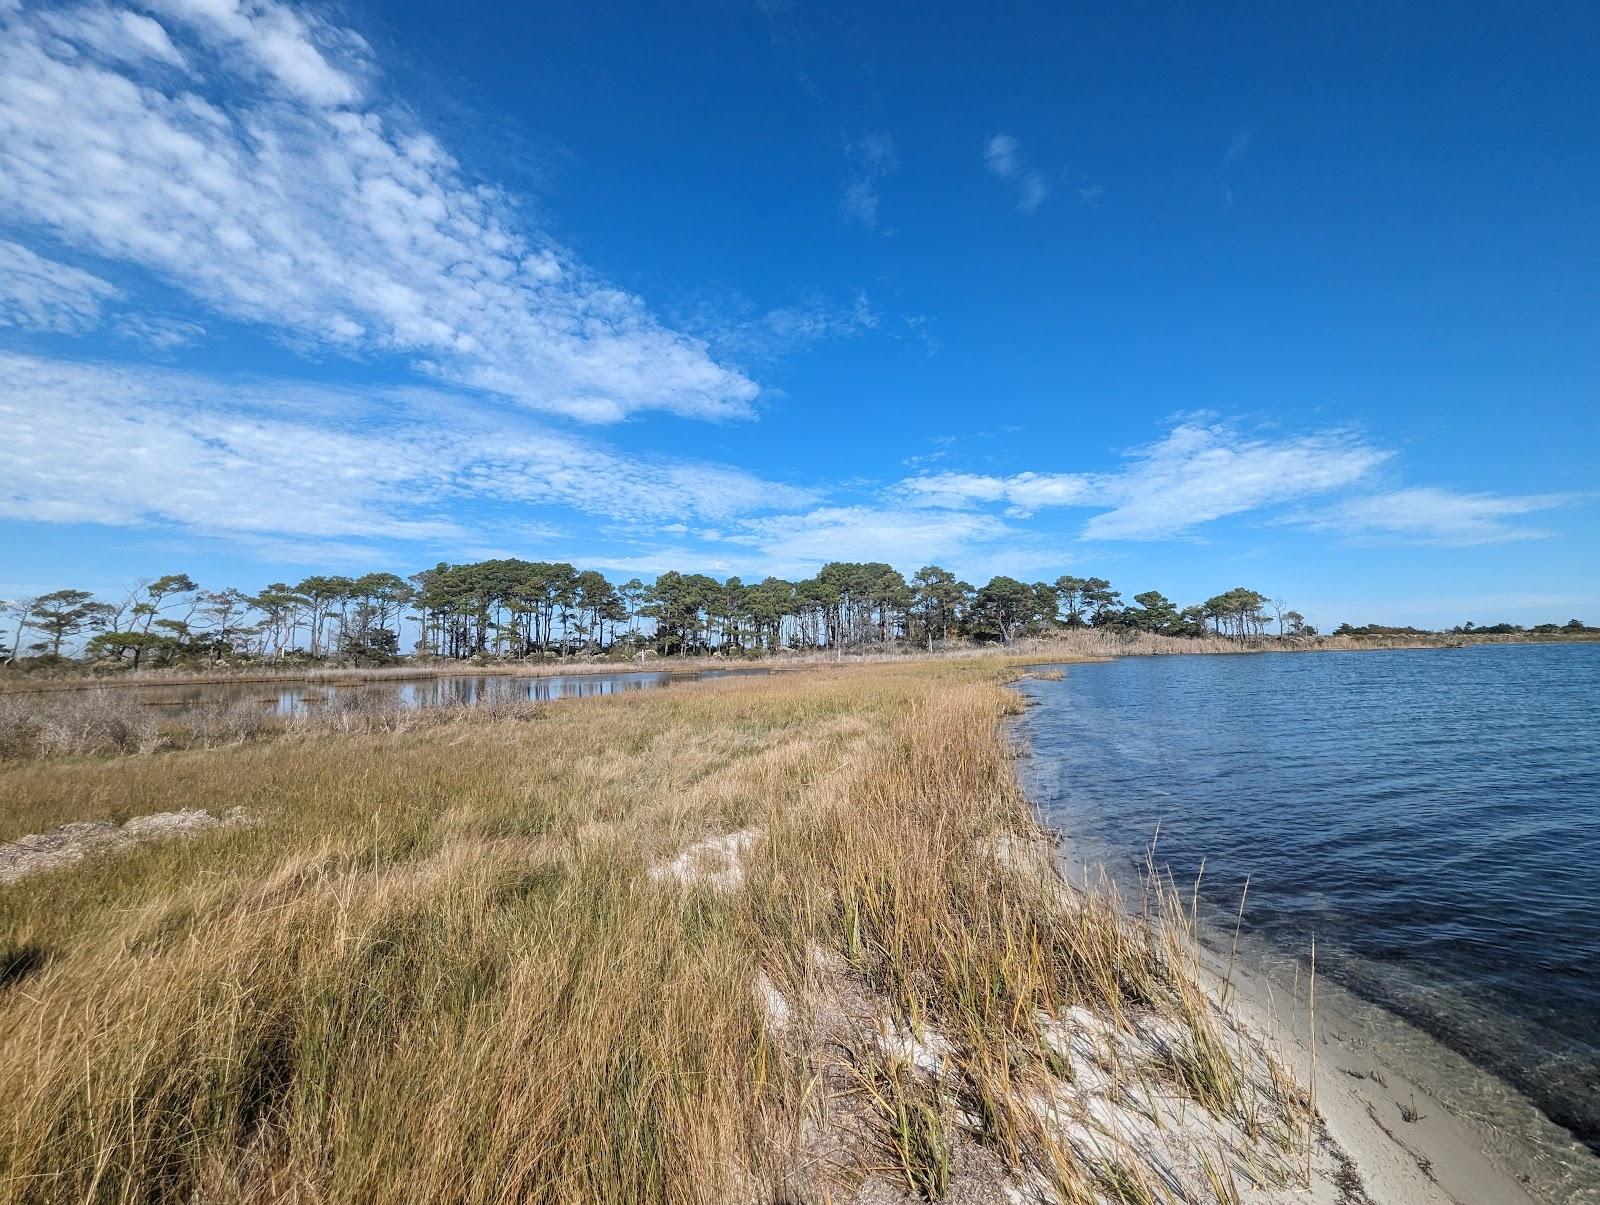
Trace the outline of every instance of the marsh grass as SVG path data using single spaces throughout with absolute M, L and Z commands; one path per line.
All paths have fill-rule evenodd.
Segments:
M 26 694 L 0 694 L 0 763 L 70 757 L 126 756 L 180 750 L 216 748 L 269 738 L 373 732 L 404 732 L 457 720 L 470 708 L 484 721 L 538 717 L 544 705 L 535 701 L 506 699 L 467 703 L 445 702 L 424 707 L 410 706 L 391 696 L 378 697 L 360 692 L 337 696 L 284 715 L 260 700 L 238 699 L 195 703 L 175 712 L 151 703 L 141 692 L 104 686 Z
M 479 709 L 398 730 L 376 726 L 135 758 L 35 762 L 0 772 L 0 788 L 28 818 L 73 805 L 81 818 L 192 806 L 245 808 L 259 823 L 32 878 L 0 894 L 0 1027 L 0 1196 L 15 1202 L 752 1201 L 850 1195 L 875 1176 L 912 1198 L 944 1196 L 970 1150 L 1065 1201 L 1171 1199 L 1134 1147 L 1093 1158 L 1042 1120 L 1034 1103 L 1074 1073 L 1049 1041 L 1048 1020 L 1080 1005 L 1127 1031 L 1158 1018 L 1172 1032 L 1172 1063 L 1128 1072 L 1130 1094 L 1172 1096 L 1292 1147 L 1302 1104 L 1288 1079 L 1264 1107 L 1251 1054 L 1188 974 L 1190 935 L 1173 896 L 1140 923 L 1111 895 L 1064 891 L 1012 774 L 1001 718 L 1018 705 L 995 661 L 962 660 L 711 681 L 684 690 L 563 701 L 532 722 Z M 734 890 L 647 873 L 698 840 L 748 830 L 759 832 Z M 887 1055 L 858 1020 L 869 1011 L 905 1033 L 938 1033 L 946 1055 L 935 1073 Z M 764 975 L 796 1006 L 796 1021 L 780 1034 L 752 987 Z M 829 1010 L 840 1017 L 827 1043 L 810 1040 Z

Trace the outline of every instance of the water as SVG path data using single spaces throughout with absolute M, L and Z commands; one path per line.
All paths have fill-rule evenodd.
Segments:
M 1517 1089 L 1578 1142 L 1600 1152 L 1600 644 L 1285 655 L 1147 657 L 1065 667 L 1065 679 L 1024 683 L 1036 706 L 1023 723 L 1033 754 L 1020 765 L 1024 784 L 1049 821 L 1117 868 L 1141 858 L 1159 823 L 1158 858 L 1185 884 L 1204 866 L 1202 897 L 1229 926 L 1249 876 L 1245 931 L 1263 949 L 1300 956 L 1316 936 L 1318 973 L 1392 1011 Z
M 279 715 L 301 714 L 331 703 L 356 702 L 407 709 L 513 701 L 547 701 L 661 687 L 674 681 L 695 680 L 760 670 L 709 670 L 686 674 L 661 671 L 631 671 L 535 676 L 472 674 L 468 673 L 410 679 L 400 678 L 342 684 L 296 682 L 206 683 L 177 686 L 154 685 L 140 688 L 147 703 L 169 709 L 174 716 L 203 707 L 255 702 Z

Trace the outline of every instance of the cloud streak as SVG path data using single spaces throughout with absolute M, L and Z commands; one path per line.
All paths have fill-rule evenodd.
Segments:
M 1554 532 L 1514 522 L 1523 516 L 1566 506 L 1580 500 L 1580 495 L 1569 493 L 1514 495 L 1458 492 L 1434 487 L 1412 487 L 1393 491 L 1348 498 L 1324 508 L 1285 517 L 1284 521 L 1316 530 L 1337 533 L 1361 543 L 1425 544 L 1446 547 L 1469 547 L 1547 538 Z
M 1017 208 L 1026 215 L 1037 211 L 1049 196 L 1050 186 L 1044 175 L 1027 165 L 1021 155 L 1019 139 L 1011 135 L 1002 133 L 993 136 L 985 143 L 984 156 L 985 165 L 991 174 L 1014 185 L 1017 191 Z
M 980 514 L 917 509 L 905 506 L 821 506 L 804 512 L 743 519 L 724 541 L 760 551 L 760 562 L 778 573 L 807 574 L 829 561 L 883 561 L 910 568 L 941 559 L 966 558 L 974 546 L 990 544 L 1019 534 L 998 518 Z
M 899 166 L 892 139 L 886 131 L 873 131 L 846 145 L 846 153 L 852 168 L 841 203 L 842 210 L 846 218 L 871 230 L 880 229 L 880 182 L 898 170 Z
M 999 503 L 1019 518 L 1049 507 L 1078 507 L 1102 510 L 1086 522 L 1082 539 L 1151 540 L 1188 536 L 1206 522 L 1328 492 L 1357 483 L 1392 455 L 1344 432 L 1329 432 L 1281 440 L 1246 439 L 1223 426 L 1184 422 L 1161 441 L 1131 451 L 1122 467 L 1111 472 L 1057 473 L 1026 472 L 1010 476 L 946 473 L 915 476 L 900 483 L 899 492 L 926 505 L 952 507 Z
M 681 323 L 701 334 L 718 354 L 740 364 L 769 364 L 807 350 L 822 342 L 856 338 L 878 329 L 883 320 L 865 292 L 858 292 L 848 305 L 815 298 L 758 313 L 738 296 L 719 298 L 678 319 Z
M 76 334 L 99 324 L 103 304 L 118 295 L 118 290 L 108 282 L 88 272 L 46 258 L 17 243 L 0 239 L 0 325 L 42 332 Z
M 168 353 L 193 344 L 204 338 L 207 332 L 202 325 L 175 316 L 136 312 L 118 315 L 113 322 L 114 331 L 122 338 L 142 344 L 158 353 Z
M 1247 438 L 1222 425 L 1187 422 L 1104 473 L 919 474 L 862 501 L 770 481 L 726 465 L 633 454 L 547 426 L 530 414 L 490 412 L 460 393 L 432 387 L 343 388 L 290 380 L 226 379 L 179 371 L 0 354 L 0 518 L 120 526 L 164 525 L 270 556 L 307 561 L 385 542 L 410 545 L 410 557 L 455 556 L 479 546 L 566 545 L 602 537 L 614 551 L 590 557 L 607 565 L 695 565 L 715 572 L 808 574 L 829 560 L 883 560 L 907 570 L 935 561 L 974 573 L 1071 564 L 1073 550 L 1048 528 L 1022 522 L 1041 510 L 1078 508 L 1093 511 L 1078 533 L 1078 541 L 1190 539 L 1207 523 L 1246 513 L 1364 541 L 1468 547 L 1549 535 L 1516 520 L 1576 500 L 1571 494 L 1501 496 L 1419 487 L 1353 495 L 1392 454 L 1341 431 L 1275 439 Z M 1303 506 L 1288 514 L 1270 512 L 1292 502 Z
M 0 422 L 10 435 L 0 448 L 0 517 L 44 522 L 176 527 L 188 536 L 217 539 L 265 558 L 302 562 L 373 559 L 382 543 L 404 543 L 413 557 L 458 557 L 473 546 L 572 545 L 602 536 L 613 549 L 585 551 L 590 562 L 617 568 L 697 567 L 714 572 L 808 574 L 830 559 L 882 560 L 911 567 L 933 561 L 970 564 L 975 556 L 1033 548 L 1033 536 L 993 515 L 893 501 L 850 505 L 722 465 L 631 454 L 545 426 L 530 415 L 491 415 L 462 395 L 434 388 L 343 388 L 290 380 L 226 379 L 174 370 L 0 354 Z
M 9 436 L 0 446 L 0 515 L 22 519 L 119 525 L 168 522 L 201 534 L 240 537 L 382 538 L 458 545 L 482 539 L 484 527 L 516 530 L 540 521 L 540 508 L 559 507 L 610 520 L 643 524 L 686 515 L 712 521 L 812 503 L 812 494 L 717 464 L 626 456 L 602 444 L 549 429 L 527 416 L 490 416 L 458 395 L 433 389 L 355 390 L 280 381 L 224 381 L 189 373 L 0 355 L 0 418 Z M 473 508 L 470 529 L 453 517 L 464 507 Z
M 407 113 L 377 100 L 370 52 L 358 36 L 269 0 L 159 0 L 148 17 L 92 2 L 57 9 L 0 6 L 0 216 L 45 231 L 81 251 L 146 269 L 227 317 L 272 328 L 292 344 L 357 356 L 392 354 L 442 381 L 500 394 L 532 407 L 586 421 L 613 421 L 650 408 L 708 420 L 749 417 L 759 390 L 753 380 L 714 361 L 703 342 L 662 326 L 639 298 L 611 285 L 550 239 L 525 229 L 509 197 L 470 178 L 442 144 Z M 58 300 L 44 311 L 58 322 L 91 320 L 80 279 L 77 304 Z

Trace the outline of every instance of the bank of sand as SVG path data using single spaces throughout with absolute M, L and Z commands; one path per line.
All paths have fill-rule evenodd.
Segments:
M 1572 1203 L 1579 1198 L 1535 1192 L 1531 1155 L 1509 1136 L 1451 1112 L 1433 1093 L 1428 1069 L 1412 1066 L 1382 1037 L 1361 1004 L 1323 979 L 1316 984 L 1315 1069 L 1313 1073 L 1310 1015 L 1302 980 L 1300 1000 L 1295 999 L 1293 985 L 1275 984 L 1268 975 L 1235 966 L 1225 988 L 1225 963 L 1212 952 L 1206 961 L 1214 992 L 1227 992 L 1227 1006 L 1270 1041 L 1290 1061 L 1304 1082 L 1315 1082 L 1315 1105 L 1331 1137 L 1349 1156 L 1366 1195 L 1377 1205 L 1524 1205 L 1531 1202 Z
M 1530 1098 L 1398 1016 L 1319 977 L 1316 987 L 1316 1101 L 1330 1128 L 1357 1160 L 1374 1200 L 1402 1202 L 1546 1202 L 1550 1205 L 1600 1205 L 1600 1158 L 1549 1119 Z M 1276 971 L 1259 951 L 1250 950 L 1243 970 L 1235 961 L 1228 1003 L 1258 1028 L 1276 1036 L 1281 1050 L 1295 1053 L 1301 1074 L 1309 1075 L 1311 1044 L 1304 975 L 1296 976 L 1294 964 L 1284 960 Z M 1211 948 L 1204 961 L 1219 991 L 1227 970 L 1224 952 Z
M 1201 925 L 1198 965 L 1214 998 L 1277 1053 L 1303 1083 L 1315 1082 L 1315 1103 L 1330 1143 L 1347 1157 L 1365 1195 L 1326 1181 L 1312 1185 L 1310 1200 L 1381 1205 L 1600 1205 L 1600 1159 L 1550 1120 L 1530 1099 L 1397 1015 L 1352 994 L 1320 975 L 1315 986 L 1315 1065 L 1308 977 L 1299 961 Z M 1063 836 L 1056 861 L 1063 877 L 1077 888 L 1102 880 L 1104 863 Z M 1138 887 L 1123 879 L 1125 898 Z

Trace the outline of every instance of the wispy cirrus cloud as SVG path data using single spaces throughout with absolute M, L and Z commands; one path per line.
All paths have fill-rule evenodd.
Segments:
M 1285 516 L 1285 522 L 1346 536 L 1354 542 L 1420 544 L 1448 547 L 1467 547 L 1545 538 L 1554 534 L 1550 530 L 1517 522 L 1521 517 L 1579 502 L 1581 495 L 1573 493 L 1520 495 L 1462 492 L 1433 487 L 1412 487 L 1342 499 L 1326 507 Z
M 771 574 L 797 580 L 811 576 L 830 561 L 885 562 L 909 575 L 924 564 L 938 563 L 980 584 L 996 573 L 1057 573 L 1073 559 L 1026 532 L 992 517 L 954 512 L 916 511 L 890 505 L 824 505 L 790 513 L 739 520 L 713 531 L 694 531 L 669 525 L 641 535 L 629 550 L 586 548 L 578 559 L 614 572 L 651 574 L 692 565 L 700 572 L 740 576 L 749 582 Z
M 72 334 L 94 327 L 101 319 L 102 305 L 119 294 L 115 286 L 91 273 L 48 259 L 17 243 L 0 238 L 0 327 L 11 326 L 33 331 Z
M 202 325 L 176 316 L 141 312 L 119 314 L 112 323 L 116 333 L 122 338 L 140 343 L 159 353 L 168 353 L 193 344 L 204 338 L 207 332 Z
M 1072 473 L 1042 473 L 1027 471 L 1008 476 L 955 472 L 920 475 L 906 479 L 899 484 L 899 492 L 908 499 L 925 506 L 960 508 L 975 504 L 1004 504 L 1011 513 L 1019 517 L 1027 517 L 1041 507 L 1091 505 L 1094 499 L 1092 475 Z
M 387 563 L 397 557 L 459 559 L 495 540 L 526 555 L 529 544 L 614 571 L 651 573 L 684 566 L 719 574 L 807 576 L 831 559 L 881 560 L 908 567 L 939 560 L 959 566 L 1033 547 L 1033 537 L 992 515 L 898 504 L 832 505 L 814 491 L 764 479 L 728 466 L 678 459 L 633 456 L 544 426 L 530 416 L 494 417 L 458 394 L 431 388 L 348 388 L 274 379 L 226 379 L 172 370 L 0 354 L 0 421 L 11 436 L 0 447 L 0 517 L 44 522 L 167 527 L 191 540 L 218 541 L 267 561 L 339 565 Z
M 845 153 L 852 167 L 840 206 L 846 218 L 872 230 L 880 229 L 880 182 L 898 170 L 899 163 L 891 136 L 886 131 L 873 131 L 847 143 Z
M 864 291 L 858 291 L 847 304 L 816 296 L 760 312 L 741 296 L 722 296 L 699 306 L 679 319 L 680 324 L 700 334 L 715 353 L 738 364 L 770 364 L 826 341 L 854 338 L 878 329 L 883 320 Z
M 759 388 L 749 378 L 716 362 L 703 342 L 663 326 L 640 299 L 610 284 L 554 241 L 525 226 L 512 199 L 470 175 L 412 115 L 383 101 L 370 49 L 357 35 L 274 0 L 157 0 L 142 14 L 91 0 L 63 7 L 0 6 L 0 218 L 42 229 L 81 251 L 148 270 L 229 318 L 270 327 L 294 344 L 355 355 L 390 352 L 443 381 L 497 393 L 533 407 L 587 421 L 613 421 L 647 408 L 710 419 L 749 417 Z M 79 279 L 77 311 L 57 303 L 50 314 L 81 314 L 93 287 Z
M 1193 538 L 1206 524 L 1232 516 L 1260 513 L 1266 521 L 1343 535 L 1353 542 L 1461 547 L 1540 538 L 1553 533 L 1516 520 L 1580 500 L 1572 493 L 1513 495 L 1466 492 L 1420 486 L 1374 490 L 1374 476 L 1396 454 L 1342 429 L 1287 437 L 1249 437 L 1224 424 L 1189 421 L 1176 426 L 1165 438 L 1127 453 L 1121 466 L 1110 471 L 1034 472 L 1000 475 L 954 472 L 926 473 L 901 480 L 892 493 L 913 506 L 956 509 L 999 507 L 1008 518 L 1019 519 L 1052 507 L 1094 510 L 1079 532 L 1079 539 L 1142 541 Z
M 484 527 L 539 530 L 542 508 L 557 507 L 608 519 L 642 524 L 687 515 L 713 521 L 813 503 L 812 493 L 717 464 L 635 456 L 548 428 L 525 414 L 494 416 L 460 395 L 433 389 L 344 389 L 290 381 L 232 381 L 173 371 L 0 354 L 0 414 L 9 438 L 0 444 L 0 515 L 23 519 L 120 525 L 166 522 L 202 534 L 247 538 L 389 539 L 452 545 L 481 541 Z
M 1050 186 L 1044 175 L 1031 167 L 1023 160 L 1019 140 L 1013 135 L 1002 133 L 993 136 L 985 143 L 984 154 L 985 165 L 990 173 L 1013 184 L 1017 191 L 1017 209 L 1026 214 L 1032 214 L 1038 210 L 1049 196 Z
M 882 561 L 913 568 L 940 558 L 964 558 L 975 548 L 1019 535 L 1008 525 L 994 516 L 952 511 L 922 510 L 908 506 L 821 506 L 801 512 L 742 519 L 734 530 L 722 537 L 726 542 L 760 550 L 760 561 L 780 573 L 809 573 L 829 561 Z
M 1392 455 L 1350 433 L 1335 431 L 1281 439 L 1247 438 L 1223 425 L 1189 422 L 1178 425 L 1164 439 L 1129 452 L 1122 467 L 1108 472 L 1027 472 L 1006 476 L 948 472 L 910 477 L 898 485 L 900 495 L 931 506 L 1003 505 L 1011 516 L 1023 517 L 1048 507 L 1081 507 L 1102 511 L 1088 519 L 1081 533 L 1083 539 L 1148 540 L 1184 537 L 1213 520 L 1327 493 L 1360 481 Z

